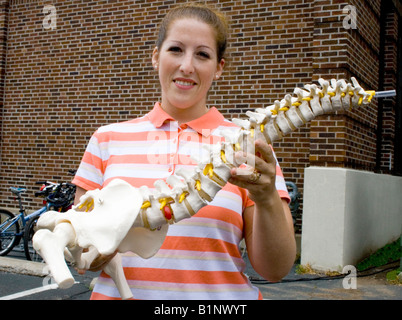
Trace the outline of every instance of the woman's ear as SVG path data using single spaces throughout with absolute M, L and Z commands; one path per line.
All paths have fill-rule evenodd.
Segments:
M 222 60 L 218 63 L 216 72 L 215 79 L 218 80 L 221 76 L 222 75 L 225 63 L 225 60 L 224 59 L 220 59 Z
M 152 60 L 152 64 L 155 70 L 158 70 L 159 66 L 159 52 L 158 47 L 155 47 L 154 51 L 153 49 Z

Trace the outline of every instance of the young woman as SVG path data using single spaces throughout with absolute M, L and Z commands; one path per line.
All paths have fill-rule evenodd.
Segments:
M 146 260 L 132 254 L 123 255 L 124 270 L 135 299 L 262 299 L 261 292 L 251 284 L 243 273 L 245 266 L 239 248 L 240 240 L 245 239 L 250 260 L 255 270 L 265 279 L 275 282 L 287 275 L 294 262 L 296 251 L 292 218 L 288 205 L 289 199 L 281 170 L 270 146 L 261 141 L 256 141 L 256 155 L 240 153 L 235 156 L 253 163 L 259 175 L 246 175 L 239 169 L 233 169 L 230 181 L 217 195 L 211 203 L 202 209 L 194 216 L 169 227 L 169 231 L 163 246 L 153 258 Z M 162 22 L 156 47 L 152 56 L 152 63 L 159 76 L 163 97 L 145 117 L 100 128 L 92 137 L 73 183 L 78 186 L 77 200 L 85 191 L 103 187 L 115 178 L 124 179 L 136 187 L 144 185 L 153 188 L 154 181 L 167 178 L 179 168 L 195 166 L 189 155 L 204 144 L 216 143 L 223 140 L 221 132 L 236 127 L 214 108 L 207 108 L 207 95 L 212 83 L 221 77 L 225 63 L 224 57 L 227 41 L 227 23 L 221 14 L 202 5 L 187 5 L 172 10 Z M 92 294 L 92 299 L 119 299 L 119 293 L 111 279 L 102 272 Z M 111 257 L 100 257 L 93 265 L 93 271 L 101 268 Z M 159 148 L 146 147 L 152 145 L 157 135 Z

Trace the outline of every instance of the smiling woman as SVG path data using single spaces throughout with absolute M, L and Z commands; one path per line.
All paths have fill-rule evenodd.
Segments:
M 206 105 L 207 94 L 211 86 L 213 81 L 218 79 L 222 73 L 225 62 L 222 58 L 218 63 L 218 50 L 215 38 L 215 30 L 207 24 L 197 19 L 185 18 L 173 20 L 169 28 L 169 32 L 161 47 L 155 48 L 153 55 L 153 63 L 159 73 L 159 77 L 162 89 L 162 108 L 177 120 L 182 123 L 196 119 L 208 112 Z
M 175 20 L 182 19 L 183 17 L 201 21 L 210 26 L 215 32 L 214 38 L 216 42 L 217 54 L 217 62 L 221 61 L 224 57 L 227 45 L 228 31 L 228 24 L 224 15 L 217 11 L 203 5 L 191 4 L 189 5 L 184 5 L 172 10 L 166 15 L 161 24 L 159 31 L 157 43 L 157 47 L 161 48 L 167 37 L 169 27 Z
M 165 241 L 156 255 L 146 260 L 132 253 L 122 255 L 122 264 L 134 299 L 200 299 L 238 299 L 247 300 L 262 299 L 262 294 L 249 281 L 243 273 L 245 266 L 239 247 L 240 242 L 245 239 L 250 259 L 255 270 L 268 280 L 277 281 L 286 275 L 293 265 L 296 252 L 292 217 L 288 206 L 289 197 L 280 167 L 270 146 L 259 139 L 254 145 L 258 155 L 241 153 L 238 157 L 254 159 L 255 168 L 247 175 L 239 168 L 228 168 L 229 181 L 210 202 L 203 202 L 184 193 L 182 201 L 192 202 L 188 207 L 193 216 L 170 226 Z M 154 109 L 144 117 L 99 128 L 91 139 L 73 183 L 79 187 L 76 194 L 77 203 L 86 190 L 102 189 L 116 179 L 124 180 L 136 188 L 147 187 L 152 191 L 158 188 L 158 180 L 171 181 L 173 189 L 181 183 L 180 177 L 186 178 L 185 170 L 198 170 L 197 161 L 188 161 L 189 155 L 205 153 L 205 147 L 224 140 L 232 135 L 239 129 L 235 124 L 225 119 L 215 107 L 207 108 L 207 95 L 213 82 L 219 80 L 225 65 L 224 55 L 227 44 L 227 23 L 221 14 L 203 5 L 186 5 L 172 10 L 162 22 L 156 48 L 152 54 L 152 63 L 159 76 L 162 92 L 162 100 L 155 103 Z M 92 299 L 119 299 L 119 290 L 103 271 L 92 293 Z M 165 197 L 163 204 L 156 203 L 155 208 L 168 208 L 157 219 L 172 219 L 180 213 L 170 208 Z M 100 256 L 93 269 L 101 268 L 109 263 L 113 256 Z M 153 148 L 155 134 L 160 137 L 157 148 Z M 146 201 L 142 210 L 152 210 Z M 197 194 L 203 190 L 198 180 Z M 213 177 L 213 168 L 209 166 L 210 173 Z M 154 161 L 158 152 L 158 162 Z

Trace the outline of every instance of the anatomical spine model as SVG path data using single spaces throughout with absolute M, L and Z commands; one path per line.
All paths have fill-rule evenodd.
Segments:
M 239 127 L 237 131 L 223 132 L 225 142 L 210 146 L 204 153 L 204 158 L 198 160 L 198 166 L 189 171 L 179 170 L 165 181 L 159 180 L 155 182 L 155 190 L 147 187 L 135 188 L 124 181 L 116 179 L 101 190 L 90 191 L 81 197 L 80 203 L 65 213 L 50 211 L 41 216 L 37 225 L 39 229 L 33 237 L 34 247 L 42 256 L 49 267 L 52 275 L 60 288 L 68 288 L 74 284 L 74 280 L 66 264 L 64 259 L 74 263 L 78 269 L 88 269 L 93 261 L 99 254 L 110 255 L 117 251 L 122 253 L 131 251 L 144 258 L 149 258 L 156 254 L 165 239 L 169 225 L 191 217 L 210 202 L 226 184 L 231 175 L 230 170 L 243 164 L 235 162 L 234 154 L 239 151 L 254 153 L 254 140 L 261 139 L 271 144 L 318 116 L 340 110 L 346 110 L 369 103 L 375 95 L 374 91 L 364 91 L 354 77 L 351 84 L 343 80 L 330 82 L 319 79 L 320 86 L 307 84 L 304 89 L 296 88 L 293 96 L 287 94 L 284 99 L 264 109 L 258 109 L 254 112 L 247 112 L 248 120 L 233 119 L 234 123 Z M 123 299 L 128 299 L 132 297 L 131 291 L 124 276 L 120 255 L 116 254 L 104 271 L 112 277 Z

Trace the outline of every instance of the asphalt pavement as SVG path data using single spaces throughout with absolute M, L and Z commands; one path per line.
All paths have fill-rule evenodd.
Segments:
M 402 285 L 391 284 L 387 281 L 386 276 L 389 271 L 397 269 L 400 263 L 395 263 L 379 268 L 375 268 L 363 273 L 358 272 L 356 277 L 352 280 L 349 275 L 327 276 L 324 274 L 307 274 L 301 275 L 296 272 L 297 265 L 295 265 L 289 275 L 282 280 L 282 282 L 273 284 L 258 278 L 258 274 L 254 279 L 260 279 L 253 282 L 260 290 L 264 298 L 268 300 L 367 300 L 402 300 Z
M 76 283 L 70 289 L 59 289 L 50 276 L 48 269 L 45 263 L 40 263 L 27 261 L 22 251 L 16 248 L 5 257 L 0 257 L 0 300 L 89 300 L 94 279 L 98 276 L 98 273 L 87 272 L 85 275 L 80 275 L 72 268 L 70 268 Z
M 296 272 L 296 264 L 289 274 L 281 283 L 270 283 L 260 278 L 254 271 L 248 262 L 247 264 L 246 273 L 259 289 L 266 300 L 402 300 L 402 285 L 391 284 L 385 279 L 388 271 L 398 269 L 399 263 L 370 270 L 365 273 L 358 273 L 354 283 L 353 288 L 347 289 L 351 280 L 341 275 L 337 277 L 329 277 L 317 274 L 309 274 L 301 275 Z M 12 251 L 7 257 L 0 257 L 0 300 L 89 300 L 91 293 L 91 285 L 99 273 L 88 272 L 84 275 L 77 274 L 74 269 L 71 269 L 76 282 L 70 289 L 55 289 L 56 286 L 49 275 L 45 264 L 28 262 L 21 253 Z

